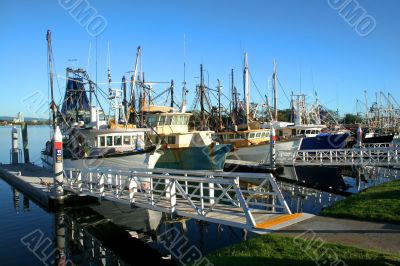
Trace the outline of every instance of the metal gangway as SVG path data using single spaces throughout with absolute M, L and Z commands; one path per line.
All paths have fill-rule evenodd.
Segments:
M 343 166 L 348 165 L 353 166 L 368 166 L 393 167 L 395 168 L 400 167 L 399 153 L 400 155 L 400 146 L 396 144 L 380 143 L 376 144 L 366 144 L 358 148 L 344 149 L 305 150 L 287 151 L 276 151 L 276 164 L 281 165 L 321 165 Z
M 252 230 L 277 228 L 281 225 L 306 218 L 307 214 L 292 214 L 272 174 L 199 171 L 193 171 L 162 169 L 117 169 L 99 168 L 89 169 L 64 169 L 64 180 L 63 185 L 64 189 L 75 193 L 89 195 L 108 200 L 128 204 L 133 207 L 139 207 L 215 223 Z

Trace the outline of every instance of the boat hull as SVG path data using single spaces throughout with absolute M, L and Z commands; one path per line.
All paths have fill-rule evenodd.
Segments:
M 392 142 L 394 138 L 394 134 L 390 135 L 385 135 L 377 136 L 366 138 L 364 138 L 364 142 L 365 144 L 382 143 L 390 143 Z
M 75 168 L 79 169 L 90 168 L 130 168 L 153 169 L 157 161 L 163 154 L 157 151 L 152 153 L 147 153 L 127 155 L 115 157 L 86 158 L 82 159 L 64 159 L 63 164 L 65 168 Z M 42 162 L 44 167 L 49 168 L 53 168 L 53 157 L 42 153 Z
M 215 145 L 211 145 L 202 147 L 171 148 L 165 150 L 164 153 L 157 162 L 155 167 L 158 168 L 178 169 L 187 170 L 223 170 L 223 168 L 227 155 L 231 150 L 231 146 L 225 144 Z
M 303 138 L 303 140 L 300 147 L 300 150 L 312 150 L 333 149 L 342 149 L 346 144 L 346 140 L 349 136 L 349 134 L 345 133 L 343 134 L 324 134 L 318 135 L 314 137 L 309 137 Z
M 270 158 L 270 143 L 255 146 L 243 147 L 236 150 L 232 152 L 228 155 L 227 159 L 236 160 L 249 161 L 263 164 L 269 162 Z M 301 139 L 295 139 L 293 140 L 276 142 L 275 147 L 275 151 L 284 151 L 297 150 L 301 143 Z

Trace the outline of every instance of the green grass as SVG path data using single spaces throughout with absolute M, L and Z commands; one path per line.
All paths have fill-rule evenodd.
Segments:
M 323 210 L 320 215 L 342 218 L 348 218 L 352 219 L 374 221 L 379 222 L 400 223 L 400 180 L 389 182 L 366 190 L 358 194 L 353 195 L 341 201 L 337 202 L 333 205 Z
M 209 254 L 207 257 L 215 266 L 220 265 L 227 265 L 231 266 L 238 265 L 293 265 L 297 266 L 308 265 L 336 265 L 340 266 L 345 265 L 400 265 L 400 257 L 365 250 L 356 248 L 310 240 L 305 240 L 298 238 L 293 238 L 270 234 L 266 235 L 261 235 L 254 238 Z

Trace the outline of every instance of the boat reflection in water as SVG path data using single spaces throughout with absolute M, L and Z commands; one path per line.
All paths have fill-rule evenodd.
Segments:
M 170 219 L 168 214 L 139 208 L 135 208 L 109 201 L 102 201 L 100 205 L 70 209 L 55 214 L 55 235 L 57 251 L 55 255 L 57 262 L 69 265 L 128 265 L 137 264 L 144 260 L 150 265 L 173 265 L 192 260 L 206 260 L 203 256 L 215 250 L 244 240 L 253 235 L 241 229 L 201 222 L 186 218 Z
M 277 173 L 278 179 L 284 181 L 307 187 L 342 195 L 348 195 L 359 192 L 367 188 L 371 187 L 400 178 L 400 174 L 399 169 L 380 167 L 364 166 L 362 167 L 356 166 L 296 166 L 294 167 L 286 167 L 278 168 Z

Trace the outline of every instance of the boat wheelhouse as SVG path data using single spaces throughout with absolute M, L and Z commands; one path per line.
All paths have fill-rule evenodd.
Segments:
M 176 112 L 163 113 L 149 113 L 145 115 L 145 119 L 148 125 L 156 132 L 150 135 L 151 141 L 155 143 L 161 143 L 164 148 L 164 153 L 158 161 L 155 167 L 159 168 L 184 169 L 187 170 L 222 170 L 227 155 L 231 150 L 231 145 L 219 144 L 214 141 L 212 137 L 214 131 L 206 130 L 189 130 L 189 119 L 192 113 Z
M 230 144 L 237 148 L 251 146 L 256 145 L 260 145 L 269 143 L 270 139 L 270 129 L 258 129 L 256 130 L 252 130 L 225 132 L 219 132 L 214 134 L 215 139 L 219 140 L 226 144 Z

